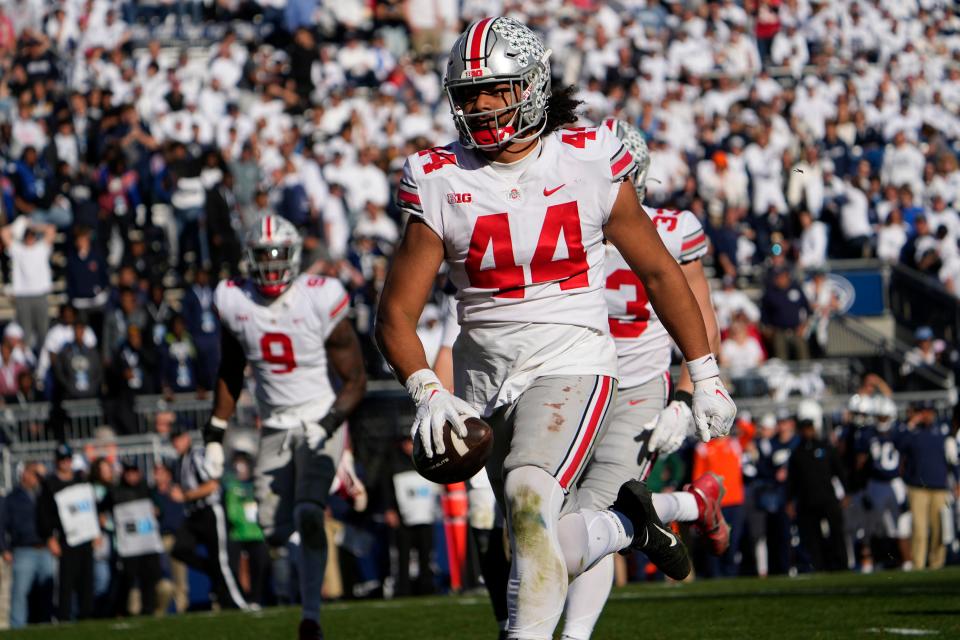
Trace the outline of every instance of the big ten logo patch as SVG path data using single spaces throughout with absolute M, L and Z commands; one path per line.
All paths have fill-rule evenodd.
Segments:
M 455 204 L 472 203 L 472 193 L 448 193 L 446 197 L 448 204 Z

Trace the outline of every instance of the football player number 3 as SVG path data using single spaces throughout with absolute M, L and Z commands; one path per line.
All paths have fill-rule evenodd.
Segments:
M 628 316 L 633 316 L 634 320 L 622 320 L 611 317 L 609 321 L 610 334 L 615 338 L 637 338 L 646 330 L 650 316 L 647 293 L 641 281 L 631 269 L 619 269 L 609 275 L 606 282 L 606 289 L 617 290 L 632 286 L 635 291 L 633 300 L 628 300 L 626 304 L 626 312 Z
M 264 361 L 277 366 L 271 369 L 270 372 L 276 374 L 284 374 L 292 372 L 296 367 L 296 363 L 292 341 L 288 335 L 280 333 L 265 333 L 260 340 L 261 353 Z
M 568 202 L 548 207 L 535 252 L 530 263 L 531 284 L 559 281 L 562 291 L 588 286 L 588 265 L 583 245 L 577 202 Z M 526 281 L 523 267 L 516 264 L 507 212 L 478 216 L 473 230 L 465 266 L 472 287 L 496 290 L 495 297 L 508 298 L 523 298 Z M 561 236 L 566 242 L 566 258 L 554 259 Z M 484 256 L 492 243 L 493 266 L 481 269 Z

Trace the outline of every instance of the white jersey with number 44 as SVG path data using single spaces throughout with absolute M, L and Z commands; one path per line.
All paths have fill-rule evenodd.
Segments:
M 270 302 L 262 298 L 250 280 L 223 280 L 215 290 L 214 299 L 223 327 L 237 339 L 254 374 L 258 409 L 264 425 L 273 428 L 292 428 L 300 426 L 304 420 L 318 420 L 326 414 L 336 397 L 329 380 L 325 342 L 334 328 L 349 312 L 349 297 L 341 284 L 335 279 L 303 274 L 298 277 L 283 294 Z
M 617 249 L 608 243 L 605 266 L 606 274 L 606 298 L 609 316 L 609 328 L 616 346 L 621 389 L 637 386 L 664 374 L 669 368 L 672 342 L 667 330 L 658 319 L 641 281 L 633 272 Z M 692 212 L 663 209 L 646 209 L 669 253 L 681 264 L 700 259 L 707 251 L 707 240 L 700 222 Z
M 485 413 L 512 400 L 536 377 L 546 375 L 616 375 L 616 357 L 607 332 L 607 315 L 604 301 L 603 232 L 623 179 L 635 169 L 634 159 L 615 135 L 604 127 L 559 130 L 540 138 L 540 147 L 514 165 L 492 165 L 481 154 L 455 143 L 408 156 L 397 198 L 404 211 L 421 220 L 443 240 L 451 280 L 457 289 L 459 323 L 463 329 L 453 355 L 459 359 L 457 392 Z

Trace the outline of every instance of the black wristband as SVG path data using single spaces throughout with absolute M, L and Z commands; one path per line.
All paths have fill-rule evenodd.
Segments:
M 683 390 L 676 390 L 673 395 L 673 400 L 682 402 L 692 409 L 692 404 L 693 396 L 690 392 Z
M 202 437 L 204 444 L 215 442 L 222 444 L 225 436 L 226 428 L 219 428 L 214 426 L 208 421 L 204 426 L 202 430 Z
M 334 407 L 318 422 L 324 429 L 328 435 L 332 435 L 346 419 L 346 414 Z

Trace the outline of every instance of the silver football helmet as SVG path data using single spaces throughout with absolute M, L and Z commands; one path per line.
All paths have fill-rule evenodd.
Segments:
M 895 402 L 890 398 L 881 395 L 875 402 L 876 406 L 877 420 L 877 430 L 881 432 L 888 432 L 894 426 L 898 414 L 898 410 Z
M 275 214 L 265 214 L 258 217 L 246 233 L 244 250 L 247 262 L 248 274 L 260 293 L 266 297 L 274 298 L 283 293 L 299 274 L 302 250 L 302 238 L 292 223 L 285 218 Z
M 642 133 L 633 126 L 624 121 L 612 118 L 608 118 L 603 121 L 603 125 L 612 131 L 632 155 L 636 163 L 636 170 L 629 176 L 635 187 L 639 202 L 643 204 L 645 196 L 645 184 L 650 164 L 650 156 L 648 146 Z
M 506 17 L 487 17 L 474 22 L 459 36 L 450 53 L 443 84 L 463 146 L 481 149 L 498 149 L 513 141 L 520 142 L 534 139 L 545 129 L 547 104 L 551 91 L 550 69 L 548 59 L 551 52 L 545 49 L 541 40 L 531 29 L 514 19 Z M 465 114 L 464 104 L 471 91 L 508 83 L 513 102 L 502 108 Z M 500 124 L 500 116 L 513 113 L 506 124 Z

